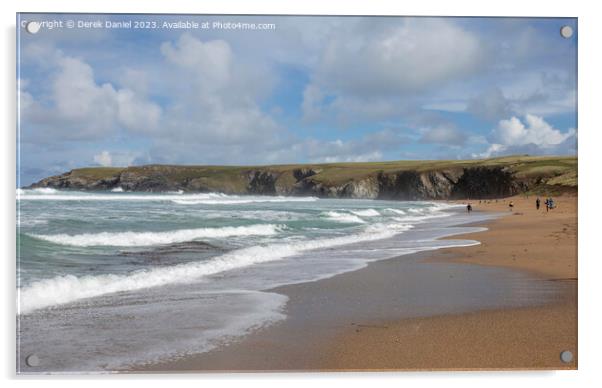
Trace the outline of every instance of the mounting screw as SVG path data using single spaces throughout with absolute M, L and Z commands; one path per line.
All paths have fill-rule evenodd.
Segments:
M 566 39 L 570 38 L 573 34 L 573 30 L 571 26 L 566 25 L 562 27 L 561 26 L 560 32 L 561 36 Z
M 33 21 L 31 21 L 26 24 L 26 31 L 32 34 L 33 34 L 37 33 L 40 29 L 41 26 L 40 23 Z
M 30 367 L 36 367 L 40 365 L 40 361 L 38 356 L 35 354 L 30 354 L 32 355 L 28 355 L 25 360 L 26 364 Z
M 571 351 L 567 350 L 561 352 L 560 357 L 561 361 L 565 363 L 570 363 L 573 359 L 573 355 Z

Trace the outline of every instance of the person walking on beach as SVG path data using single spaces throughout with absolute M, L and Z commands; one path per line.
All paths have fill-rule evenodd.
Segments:
M 512 202 L 511 200 L 508 206 L 509 206 L 509 211 L 512 211 L 514 206 L 513 200 Z
M 540 199 L 541 198 L 537 197 L 536 202 L 536 209 L 539 210 L 540 206 Z
M 469 214 L 472 210 L 472 207 L 470 203 L 468 203 L 467 206 L 467 211 Z
M 546 198 L 545 202 L 546 208 L 546 212 L 548 212 L 550 208 L 550 199 L 548 198 Z

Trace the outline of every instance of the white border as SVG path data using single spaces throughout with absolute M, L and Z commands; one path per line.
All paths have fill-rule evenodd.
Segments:
M 601 185 L 600 133 L 602 129 L 600 115 L 602 100 L 598 94 L 602 86 L 600 82 L 600 49 L 602 34 L 602 15 L 596 12 L 595 2 L 555 1 L 530 2 L 523 0 L 474 1 L 466 0 L 443 1 L 426 0 L 402 2 L 370 0 L 297 0 L 293 1 L 261 0 L 198 1 L 190 0 L 147 1 L 93 0 L 74 2 L 66 0 L 22 0 L 17 2 L 1 1 L 2 37 L 2 78 L 3 91 L 0 95 L 3 121 L 2 142 L 2 237 L 3 291 L 2 331 L 4 338 L 1 354 L 2 375 L 10 385 L 26 385 L 40 383 L 40 378 L 15 377 L 15 321 L 14 316 L 15 290 L 15 82 L 15 12 L 120 12 L 143 13 L 304 14 L 478 16 L 558 16 L 579 18 L 579 185 L 579 371 L 546 372 L 442 373 L 265 374 L 153 376 L 58 377 L 46 378 L 45 386 L 103 386 L 109 378 L 112 384 L 123 385 L 144 381 L 150 386 L 160 386 L 172 379 L 183 385 L 210 385 L 281 386 L 303 386 L 314 383 L 339 384 L 347 386 L 361 386 L 371 383 L 387 386 L 396 386 L 400 384 L 443 385 L 447 387 L 481 387 L 485 382 L 488 387 L 506 387 L 516 384 L 543 384 L 547 387 L 578 385 L 591 386 L 593 382 L 601 380 L 598 369 L 601 329 L 599 294 L 602 255 L 598 252 Z

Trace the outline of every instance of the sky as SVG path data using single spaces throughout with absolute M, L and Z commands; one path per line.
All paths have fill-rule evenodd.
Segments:
M 542 155 L 577 155 L 577 23 L 575 18 L 453 18 L 269 16 L 20 14 L 17 23 L 21 26 L 30 21 L 47 22 L 33 35 L 18 27 L 18 185 L 27 185 L 42 178 L 86 166 L 124 166 L 150 164 L 245 165 L 481 158 L 519 154 Z M 223 28 L 228 23 L 273 24 L 272 28 L 259 30 Z M 144 22 L 145 28 L 106 28 L 106 22 Z M 78 28 L 78 22 L 98 21 L 103 28 Z M 172 28 L 176 22 L 197 22 L 200 28 Z M 560 35 L 560 27 L 570 25 L 575 33 L 568 39 Z M 63 27 L 50 28 L 51 21 L 63 21 Z M 72 20 L 76 28 L 65 27 Z

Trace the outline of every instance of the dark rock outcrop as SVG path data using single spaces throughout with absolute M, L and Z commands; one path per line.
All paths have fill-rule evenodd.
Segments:
M 379 190 L 379 199 L 417 200 L 424 199 L 446 199 L 451 198 L 451 194 L 456 183 L 457 178 L 460 174 L 456 171 L 440 171 L 430 172 L 402 171 L 402 172 L 391 174 L 379 174 L 378 179 L 380 187 Z
M 455 198 L 495 198 L 511 196 L 519 193 L 521 187 L 511 171 L 499 167 L 491 168 L 477 167 L 470 169 L 464 169 L 463 173 L 452 188 L 450 197 Z
M 268 171 L 250 171 L 248 177 L 249 182 L 247 188 L 249 193 L 253 194 L 268 195 L 272 195 L 276 194 L 276 182 L 278 175 Z

